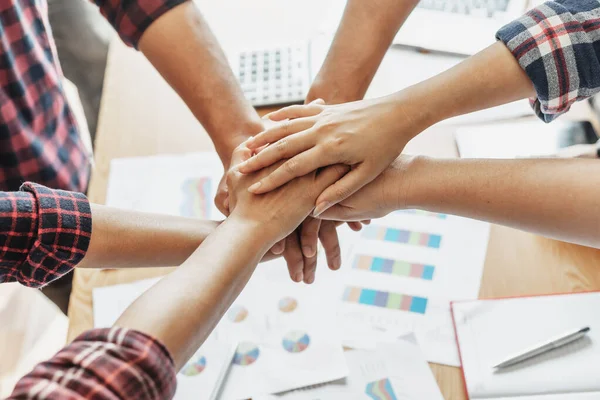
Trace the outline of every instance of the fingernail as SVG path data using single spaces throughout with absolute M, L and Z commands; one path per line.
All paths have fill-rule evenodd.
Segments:
M 246 139 L 245 143 L 246 147 L 250 146 L 253 142 L 255 137 L 251 136 L 250 137 Z
M 306 284 L 310 284 L 314 283 L 315 277 L 314 275 L 309 275 L 311 276 L 308 276 L 306 280 Z
M 303 278 L 303 274 L 304 273 L 300 272 L 295 275 L 295 282 L 302 282 Z
M 314 248 L 311 246 L 306 245 L 302 247 L 303 251 L 305 257 L 310 258 L 314 257 L 315 253 Z
M 313 216 L 316 217 L 317 217 L 331 207 L 331 204 L 328 202 L 322 202 L 318 204 L 313 212 Z
M 248 191 L 254 193 L 261 187 L 262 183 L 263 182 L 258 182 L 252 185 L 248 188 Z

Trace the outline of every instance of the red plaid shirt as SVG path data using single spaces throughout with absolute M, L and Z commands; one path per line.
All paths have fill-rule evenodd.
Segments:
M 166 348 L 154 339 L 140 332 L 119 328 L 106 329 L 94 329 L 83 334 L 49 360 L 40 364 L 18 382 L 10 399 L 147 399 L 168 399 L 174 396 L 176 383 L 174 364 Z M 68 272 L 82 260 L 86 253 L 91 238 L 92 218 L 89 202 L 83 194 L 50 189 L 36 184 L 25 183 L 19 192 L 0 192 L 0 282 L 18 282 L 30 287 L 41 287 Z
M 0 5 L 0 190 L 15 191 L 25 181 L 33 181 L 54 188 L 84 192 L 87 187 L 90 168 L 88 156 L 82 143 L 74 117 L 66 100 L 62 81 L 63 77 L 48 21 L 46 0 L 1 0 Z M 125 43 L 135 47 L 146 28 L 165 12 L 187 0 L 94 0 L 102 13 L 118 32 Z

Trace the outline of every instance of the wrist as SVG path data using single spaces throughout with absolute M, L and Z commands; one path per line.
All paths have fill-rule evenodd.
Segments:
M 269 249 L 281 239 L 277 228 L 274 224 L 267 221 L 247 217 L 241 212 L 239 207 L 234 209 L 225 222 L 229 221 L 229 225 L 234 226 L 237 233 L 238 229 L 240 233 L 244 238 L 244 240 L 251 244 L 255 248 L 265 250 L 262 254 L 266 253 Z
M 430 165 L 432 160 L 424 156 L 405 156 L 401 156 L 391 165 L 390 182 L 385 184 L 385 187 L 390 188 L 390 192 L 385 194 L 390 202 L 390 207 L 396 210 L 402 209 L 421 208 L 424 206 L 424 200 L 428 191 L 426 186 L 430 179 L 421 179 L 421 177 L 431 177 Z
M 250 137 L 262 132 L 264 128 L 262 121 L 257 116 L 257 119 L 249 121 L 242 126 L 238 126 L 234 129 L 217 136 L 218 135 L 212 136 L 222 138 L 221 140 L 214 140 L 215 148 L 224 166 L 228 167 L 230 165 L 231 157 L 234 149 Z
M 347 84 L 347 82 L 360 82 L 360 80 L 355 79 L 344 80 L 344 84 L 338 84 L 337 80 L 329 79 L 322 79 L 319 74 L 313 82 L 306 98 L 306 103 L 309 103 L 317 99 L 323 99 L 327 105 L 339 104 L 361 100 L 364 96 L 366 89 Z

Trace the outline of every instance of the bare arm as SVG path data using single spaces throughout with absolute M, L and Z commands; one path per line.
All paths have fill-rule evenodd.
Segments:
M 95 204 L 92 204 L 92 233 L 89 247 L 85 257 L 77 267 L 84 268 L 125 268 L 171 266 L 177 266 L 184 262 L 219 224 L 215 221 L 201 220 L 157 214 L 144 213 L 118 209 Z
M 307 98 L 307 103 L 319 98 L 323 99 L 329 104 L 334 104 L 358 100 L 363 98 L 385 54 L 398 30 L 418 2 L 418 0 L 348 0 L 343 17 L 323 66 L 316 77 Z
M 233 149 L 247 137 L 262 131 L 262 124 L 258 115 L 245 98 L 230 68 L 225 55 L 196 5 L 190 0 L 167 12 L 146 29 L 139 42 L 139 48 L 166 80 L 182 98 L 210 135 L 225 166 L 228 167 Z
M 509 226 L 565 241 L 582 245 L 600 248 L 600 165 L 596 160 L 568 159 L 557 160 L 547 159 L 519 160 L 439 160 L 429 159 L 423 162 L 416 162 L 406 200 L 407 205 L 434 211 L 449 213 Z
M 371 217 L 381 217 L 396 209 L 415 208 L 467 217 L 513 227 L 568 242 L 600 248 L 600 164 L 597 160 L 579 159 L 483 160 L 453 159 L 434 159 L 423 157 L 401 156 L 381 175 L 354 195 L 324 213 L 322 217 L 340 220 L 358 220 Z

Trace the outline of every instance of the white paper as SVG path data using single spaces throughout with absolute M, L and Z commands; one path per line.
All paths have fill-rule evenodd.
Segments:
M 339 334 L 335 327 L 334 309 L 322 300 L 327 298 L 327 294 L 323 292 L 324 286 L 311 286 L 293 283 L 288 277 L 285 281 L 270 281 L 263 278 L 259 272 L 249 283 L 217 327 L 215 333 L 220 340 L 230 341 L 234 340 L 240 343 L 240 349 L 248 355 L 247 360 L 233 364 L 222 394 L 222 400 L 249 398 L 261 394 L 277 393 L 306 386 L 328 382 L 345 377 L 348 373 Z M 281 260 L 275 260 L 262 269 L 275 268 L 286 270 L 286 264 Z
M 239 343 L 237 360 L 231 367 L 220 398 L 224 400 L 249 398 L 257 394 L 276 393 L 343 378 L 347 373 L 340 336 L 335 327 L 335 306 L 326 278 L 321 279 L 321 284 L 311 286 L 293 283 L 287 276 L 286 263 L 280 259 L 259 266 L 257 274 L 253 277 L 213 332 L 210 339 L 197 351 L 197 356 L 206 358 L 208 371 L 208 360 L 213 360 L 214 365 L 222 361 L 233 343 Z M 112 326 L 125 309 L 141 294 L 156 283 L 158 278 L 133 283 L 93 289 L 95 327 Z M 183 382 L 181 399 L 194 398 L 186 395 L 192 393 L 211 393 L 212 376 L 204 371 L 191 379 L 180 372 L 177 382 Z M 327 273 L 321 267 L 319 277 Z M 244 360 L 242 354 L 248 355 Z
M 400 211 L 374 222 L 356 237 L 349 253 L 343 263 L 343 284 L 339 294 L 338 320 L 342 327 L 344 344 L 362 348 L 354 332 L 374 329 L 398 336 L 411 332 L 415 333 L 429 361 L 457 366 L 459 362 L 450 313 L 449 302 L 453 300 L 477 298 L 479 291 L 489 234 L 489 224 L 464 218 L 417 211 Z M 400 242 L 368 238 L 371 234 L 382 230 L 401 235 Z M 420 233 L 418 240 L 427 240 L 426 244 L 400 243 L 406 240 L 406 231 Z M 373 341 L 373 336 L 365 333 L 364 342 Z M 403 264 L 390 267 L 391 261 Z M 381 260 L 389 260 L 386 266 L 382 266 Z M 368 262 L 356 264 L 366 258 Z
M 215 219 L 222 218 L 213 201 L 217 191 L 218 185 L 223 173 L 223 167 L 216 154 L 211 152 L 180 155 L 169 155 L 116 159 L 112 161 L 107 192 L 106 204 L 110 206 L 132 210 L 206 219 Z
M 253 400 L 306 400 L 310 399 L 331 400 L 361 400 L 368 399 L 377 400 L 381 399 L 398 400 L 442 400 L 443 398 L 431 371 L 416 343 L 412 334 L 391 344 L 381 344 L 373 350 L 357 350 L 345 352 L 345 356 L 350 372 L 346 379 L 314 387 L 302 389 L 276 396 L 257 397 Z
M 185 400 L 190 399 L 207 400 L 211 399 L 211 394 L 217 389 L 216 385 L 222 372 L 227 368 L 231 361 L 232 349 L 236 342 L 216 341 L 216 335 L 212 334 L 177 374 L 177 388 L 175 400 Z M 150 279 L 132 283 L 98 288 L 93 290 L 94 318 L 94 327 L 99 328 L 112 326 L 131 303 L 156 283 L 160 279 Z
M 573 399 L 577 393 L 592 396 L 582 398 L 600 398 L 600 320 L 597 315 L 600 304 L 600 293 L 588 293 L 499 300 L 488 300 L 453 304 L 466 382 L 471 399 L 522 398 L 529 396 L 546 400 L 546 396 L 552 399 L 558 398 Z M 556 350 L 496 372 L 493 366 L 510 356 L 560 335 L 584 327 L 591 327 L 590 331 L 586 337 Z

